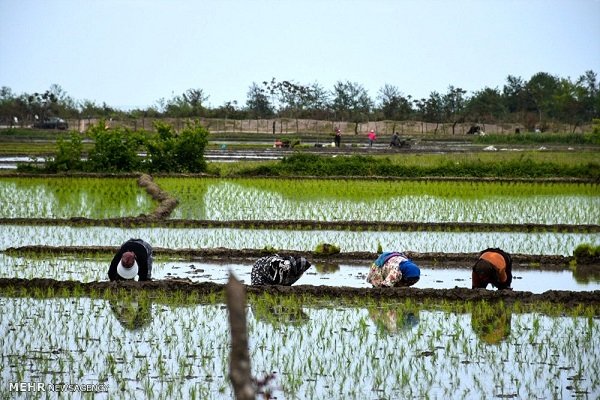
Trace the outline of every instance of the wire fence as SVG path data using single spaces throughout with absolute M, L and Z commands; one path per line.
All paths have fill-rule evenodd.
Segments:
M 208 118 L 198 118 L 197 120 L 212 133 L 244 134 L 307 135 L 317 134 L 332 135 L 336 128 L 340 129 L 343 135 L 359 134 L 367 134 L 371 129 L 381 135 L 390 135 L 396 132 L 405 135 L 465 135 L 475 125 L 479 126 L 485 133 L 502 134 L 508 134 L 527 131 L 522 124 L 514 123 L 490 124 L 458 123 L 435 123 L 419 121 L 375 121 L 355 123 L 354 122 L 283 118 L 271 119 L 247 119 L 243 120 Z M 173 126 L 176 131 L 181 131 L 193 118 L 138 118 L 136 119 L 115 119 L 103 120 L 108 128 L 124 127 L 135 131 L 139 130 L 154 131 L 155 127 L 154 122 L 159 121 Z M 100 123 L 101 119 L 94 118 L 66 119 L 70 130 L 85 132 L 92 125 Z M 586 133 L 592 131 L 592 125 L 583 125 L 575 127 L 565 124 L 556 123 L 549 125 L 549 132 L 559 132 Z M 0 121 L 0 127 L 28 127 L 32 125 L 26 121 L 22 122 L 9 121 Z

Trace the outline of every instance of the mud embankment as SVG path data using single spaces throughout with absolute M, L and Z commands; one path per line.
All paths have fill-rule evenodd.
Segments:
M 168 257 L 195 260 L 204 260 L 217 263 L 229 263 L 233 261 L 242 261 L 253 262 L 260 257 L 274 253 L 265 249 L 236 249 L 222 248 L 174 249 L 155 247 L 153 253 L 155 257 Z M 58 247 L 38 245 L 4 249 L 6 250 L 0 252 L 10 255 L 18 255 L 31 253 L 42 255 L 104 255 L 111 256 L 117 252 L 119 248 L 114 246 L 62 246 Z M 305 257 L 315 263 L 329 263 L 368 264 L 377 258 L 378 254 L 374 252 L 343 252 L 329 255 L 325 255 L 312 251 L 303 251 L 279 249 L 277 252 L 281 254 L 293 254 Z M 511 254 L 514 267 L 528 267 L 546 269 L 568 269 L 574 258 L 558 255 Z M 406 254 L 415 261 L 426 262 L 434 266 L 447 267 L 451 264 L 456 263 L 471 265 L 478 257 L 478 253 L 443 253 L 439 252 L 423 253 L 407 251 Z M 598 260 L 592 260 L 593 265 Z
M 269 293 L 275 295 L 294 295 L 298 296 L 307 295 L 318 297 L 335 299 L 340 297 L 349 298 L 368 298 L 376 300 L 396 300 L 411 299 L 415 301 L 431 300 L 436 301 L 502 301 L 508 304 L 518 302 L 529 304 L 545 302 L 567 305 L 600 305 L 600 291 L 586 292 L 561 291 L 553 290 L 537 294 L 529 292 L 507 290 L 503 291 L 460 288 L 446 289 L 386 288 L 384 289 L 297 285 L 299 286 L 245 286 L 247 293 Z M 140 291 L 151 292 L 178 292 L 189 294 L 205 295 L 224 292 L 226 285 L 208 282 L 194 283 L 183 280 L 167 280 L 144 282 L 133 282 L 129 281 L 117 282 L 94 282 L 84 283 L 76 281 L 58 281 L 50 279 L 10 279 L 0 279 L 0 292 L 16 290 L 21 295 L 29 295 L 37 291 L 45 292 L 49 289 L 63 293 L 68 292 L 96 296 L 101 293 L 110 293 L 117 294 L 123 290 L 134 292 Z

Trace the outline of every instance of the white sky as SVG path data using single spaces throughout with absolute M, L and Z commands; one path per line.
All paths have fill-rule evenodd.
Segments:
M 336 82 L 349 80 L 363 85 L 373 100 L 384 83 L 396 86 L 406 95 L 422 98 L 434 91 L 445 93 L 450 85 L 465 89 L 470 94 L 485 87 L 502 88 L 509 74 L 528 80 L 536 72 L 547 72 L 562 78 L 576 79 L 590 69 L 600 74 L 600 0 L 197 0 L 0 0 L 0 86 L 9 86 L 16 94 L 46 91 L 53 84 L 59 84 L 74 100 L 90 100 L 123 109 L 156 105 L 160 98 L 169 99 L 191 88 L 203 88 L 211 108 L 233 100 L 245 106 L 248 89 L 253 82 L 290 80 L 302 84 L 318 83 L 329 91 Z

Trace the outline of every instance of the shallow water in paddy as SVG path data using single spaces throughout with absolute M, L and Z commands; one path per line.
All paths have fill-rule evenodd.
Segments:
M 0 254 L 0 278 L 49 278 L 57 280 L 73 280 L 85 282 L 108 280 L 107 273 L 110 259 L 78 259 L 71 257 L 28 258 L 16 257 Z M 230 270 L 245 284 L 250 284 L 251 262 L 221 263 L 214 263 L 199 261 L 172 261 L 157 258 L 154 263 L 152 275 L 154 280 L 171 279 L 188 279 L 193 282 L 210 282 L 226 284 Z M 541 293 L 548 290 L 591 291 L 600 289 L 600 273 L 593 276 L 581 276 L 574 274 L 572 270 L 544 271 L 513 268 L 513 290 Z M 294 285 L 339 286 L 366 288 L 371 287 L 365 280 L 369 265 L 343 264 L 316 264 L 310 268 Z M 420 263 L 421 279 L 413 287 L 418 288 L 426 288 L 443 289 L 459 287 L 469 288 L 471 284 L 471 273 L 469 265 L 447 268 Z

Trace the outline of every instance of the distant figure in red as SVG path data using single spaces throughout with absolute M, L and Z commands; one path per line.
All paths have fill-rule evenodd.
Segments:
M 373 144 L 373 143 L 376 139 L 376 135 L 374 131 L 375 130 L 371 130 L 368 135 L 369 145 L 371 148 Z
M 340 147 L 341 139 L 341 132 L 339 128 L 336 128 L 335 131 L 334 141 L 335 143 L 335 147 Z
M 512 276 L 512 259 L 509 254 L 498 248 L 489 248 L 480 252 L 478 260 L 473 267 L 472 278 L 472 288 L 486 288 L 488 284 L 499 289 L 504 289 L 511 290 Z

